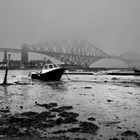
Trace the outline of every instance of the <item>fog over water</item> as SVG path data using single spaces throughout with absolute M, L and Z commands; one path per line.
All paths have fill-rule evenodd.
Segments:
M 103 50 L 108 54 L 119 55 L 128 51 L 132 50 L 140 52 L 139 48 L 140 44 L 139 37 L 140 39 L 140 20 L 139 16 L 140 10 L 140 0 L 77 0 L 16 0 L 1 0 L 0 3 L 0 47 L 9 47 L 20 48 L 22 43 L 32 44 L 56 40 L 76 38 L 82 38 L 92 43 L 96 46 Z

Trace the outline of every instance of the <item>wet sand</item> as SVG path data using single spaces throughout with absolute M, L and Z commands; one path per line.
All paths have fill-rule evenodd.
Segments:
M 90 140 L 95 139 L 99 140 L 128 139 L 140 139 L 140 77 L 132 76 L 124 76 L 102 75 L 69 75 L 69 79 L 64 75 L 61 82 L 45 82 L 36 80 L 32 80 L 27 77 L 29 71 L 10 71 L 8 77 L 8 82 L 11 83 L 7 86 L 0 86 L 0 139 L 39 139 L 66 140 L 72 139 L 75 140 Z M 0 74 L 1 84 L 3 79 L 3 71 L 1 71 Z

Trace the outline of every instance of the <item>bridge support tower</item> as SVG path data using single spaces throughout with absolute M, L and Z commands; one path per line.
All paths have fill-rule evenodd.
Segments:
M 28 45 L 26 44 L 22 44 L 22 48 L 21 59 L 21 67 L 26 68 L 28 64 Z

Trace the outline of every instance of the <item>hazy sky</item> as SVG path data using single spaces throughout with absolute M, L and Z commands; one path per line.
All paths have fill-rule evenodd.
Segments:
M 22 43 L 32 44 L 50 41 L 51 40 L 55 40 L 77 38 L 82 38 L 89 41 L 101 49 L 110 54 L 114 54 L 118 55 L 126 52 L 130 50 L 136 50 L 140 52 L 140 0 L 0 0 L 0 47 L 13 47 L 20 48 Z

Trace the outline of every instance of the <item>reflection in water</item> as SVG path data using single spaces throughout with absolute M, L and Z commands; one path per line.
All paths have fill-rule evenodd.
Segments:
M 50 89 L 57 90 L 63 90 L 61 91 L 66 90 L 67 90 L 67 82 L 63 81 L 50 81 L 48 82 L 40 80 L 32 79 L 32 83 L 33 82 L 38 85 L 44 86 L 48 86 L 52 88 Z

